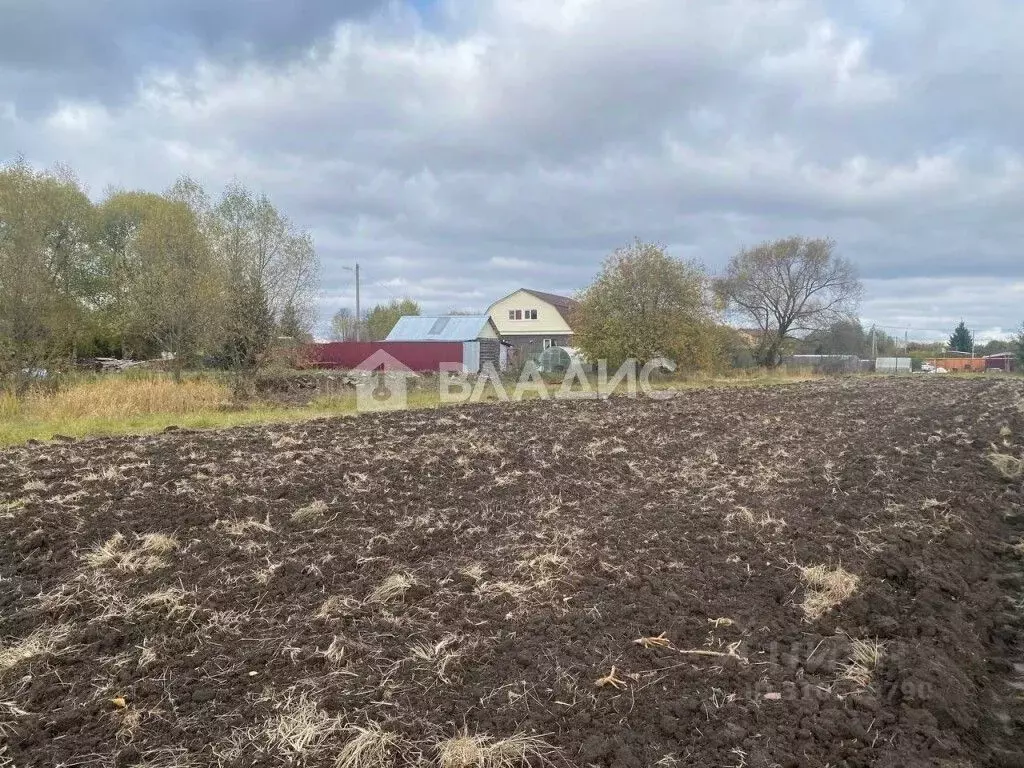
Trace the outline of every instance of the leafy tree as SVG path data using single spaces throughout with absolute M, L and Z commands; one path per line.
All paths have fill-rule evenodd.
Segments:
M 213 250 L 231 282 L 255 281 L 265 295 L 272 315 L 280 319 L 286 311 L 307 331 L 308 321 L 313 316 L 312 301 L 318 274 L 318 261 L 309 234 L 300 231 L 263 195 L 257 196 L 239 183 L 229 185 L 221 199 L 210 213 L 210 228 Z M 178 181 L 179 194 L 188 199 L 201 199 L 186 180 Z
M 1015 352 L 1015 338 L 1011 337 L 1010 339 L 992 339 L 983 344 L 977 344 L 975 348 L 976 354 L 984 356 L 1007 352 Z
M 352 341 L 356 340 L 357 325 L 354 313 L 349 308 L 341 308 L 333 316 L 331 322 L 331 338 L 337 341 Z
M 217 205 L 212 205 L 199 183 L 183 176 L 163 195 L 141 192 L 112 191 L 99 205 L 92 204 L 68 169 L 38 172 L 21 160 L 0 168 L 0 380 L 26 369 L 59 367 L 82 353 L 171 354 L 180 366 L 195 357 L 215 355 L 249 369 L 258 364 L 275 335 L 283 333 L 300 340 L 310 338 L 318 264 L 311 238 L 278 212 L 265 196 L 256 196 L 238 184 L 231 185 Z
M 828 355 L 862 355 L 868 343 L 868 335 L 858 320 L 843 320 L 832 324 L 823 329 L 813 331 L 803 338 L 797 345 L 797 351 L 801 354 Z
M 366 318 L 366 326 L 370 341 L 377 341 L 385 339 L 403 315 L 421 315 L 420 306 L 413 299 L 405 298 L 401 300 L 393 299 L 385 304 L 378 304 L 371 309 Z
M 780 363 L 783 347 L 797 333 L 819 330 L 839 321 L 853 321 L 863 290 L 853 265 L 835 253 L 835 244 L 832 240 L 791 237 L 761 244 L 742 251 L 731 259 L 724 274 L 714 282 L 715 292 L 723 308 L 731 311 L 757 327 L 756 356 L 761 365 L 773 367 Z
M 667 357 L 684 366 L 708 366 L 718 357 L 723 340 L 714 331 L 713 317 L 707 292 L 708 277 L 700 265 L 670 257 L 662 246 L 637 240 L 630 245 L 617 250 L 607 258 L 598 277 L 579 297 L 579 304 L 573 320 L 575 342 L 590 360 L 607 360 L 610 367 L 617 367 L 630 358 L 642 363 L 658 357 Z
M 865 329 L 859 320 L 841 320 L 830 325 L 826 328 L 810 332 L 795 346 L 799 354 L 832 355 L 854 355 L 860 357 L 869 357 L 873 353 L 880 357 L 894 356 L 901 350 L 901 344 L 893 336 L 877 328 Z
M 0 376 L 15 374 L 26 368 L 56 368 L 74 357 L 77 348 L 87 340 L 92 302 L 100 289 L 102 275 L 97 257 L 95 217 L 93 207 L 72 174 L 64 169 L 48 172 L 36 172 L 22 160 L 0 169 Z
M 126 336 L 144 341 L 152 351 L 169 354 L 174 361 L 173 368 L 178 379 L 184 365 L 223 336 L 225 295 L 221 277 L 195 212 L 185 203 L 172 201 L 158 195 L 129 193 L 129 199 L 117 202 L 116 207 L 135 208 L 132 218 L 139 223 L 126 245 L 123 266 L 120 270 L 119 309 Z
M 951 336 L 948 343 L 948 350 L 966 353 L 971 353 L 974 349 L 974 340 L 973 335 L 966 326 L 962 319 Z
M 1017 369 L 1020 371 L 1022 366 L 1024 366 L 1024 324 L 1022 324 L 1020 332 L 1015 337 L 1013 340 L 1014 345 L 1011 351 L 1015 353 L 1017 364 Z
M 310 330 L 314 316 L 313 299 L 318 269 L 317 257 L 309 235 L 298 230 L 264 195 L 256 195 L 239 183 L 230 184 L 217 204 L 210 208 L 200 187 L 187 178 L 180 179 L 168 194 L 189 204 L 208 237 L 216 268 L 222 276 L 226 298 L 222 329 L 227 349 L 269 348 L 276 336 L 286 336 L 300 342 L 311 338 Z M 229 361 L 242 365 L 243 371 L 256 372 L 267 355 L 261 353 L 256 355 L 228 356 Z M 264 335 L 258 343 L 254 336 L 257 331 Z

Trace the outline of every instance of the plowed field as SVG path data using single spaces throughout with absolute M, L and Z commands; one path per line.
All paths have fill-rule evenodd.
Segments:
M 1021 765 L 1020 685 L 1024 491 L 1013 460 L 1024 450 L 1024 382 L 922 377 L 889 381 L 844 380 L 769 388 L 693 391 L 663 402 L 624 399 L 456 407 L 269 427 L 32 445 L 0 453 L 0 766 L 287 766 L 492 768 L 522 766 L 948 766 Z

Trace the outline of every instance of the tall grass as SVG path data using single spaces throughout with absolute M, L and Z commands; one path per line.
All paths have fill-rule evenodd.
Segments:
M 157 414 L 180 415 L 197 413 L 222 407 L 231 401 L 231 392 L 227 387 L 214 381 L 198 379 L 175 383 L 170 379 L 161 377 L 137 378 L 110 378 L 82 382 L 51 394 L 30 395 L 22 401 L 22 410 L 26 415 L 56 420 L 99 419 L 114 419 L 129 415 L 142 417 Z
M 91 375 L 66 381 L 55 391 L 37 390 L 19 398 L 0 390 L 0 446 L 21 443 L 31 439 L 47 440 L 59 435 L 77 437 L 153 433 L 172 425 L 189 428 L 219 428 L 353 414 L 358 409 L 354 390 L 345 390 L 318 397 L 307 405 L 295 406 L 256 402 L 241 406 L 233 403 L 230 381 L 224 377 L 203 374 L 193 375 L 176 384 L 167 374 L 130 372 L 125 374 Z M 722 376 L 693 376 L 682 379 L 669 379 L 655 384 L 660 388 L 684 388 L 714 386 L 737 386 L 788 383 L 814 377 L 805 372 L 793 373 L 754 371 Z M 407 408 L 437 408 L 441 404 L 438 388 L 427 380 L 409 390 Z M 553 382 L 549 387 L 553 393 L 559 387 Z M 505 387 L 510 394 L 514 388 L 514 383 Z

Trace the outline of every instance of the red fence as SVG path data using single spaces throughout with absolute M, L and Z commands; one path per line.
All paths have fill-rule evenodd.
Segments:
M 337 369 L 395 369 L 403 366 L 414 371 L 439 371 L 442 363 L 459 364 L 463 363 L 463 344 L 459 342 L 335 342 L 309 344 L 305 352 L 309 367 Z

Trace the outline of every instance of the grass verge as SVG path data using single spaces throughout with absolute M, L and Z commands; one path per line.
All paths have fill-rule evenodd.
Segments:
M 230 388 L 221 377 L 198 374 L 178 383 L 162 374 L 143 375 L 109 375 L 74 381 L 55 392 L 37 392 L 20 398 L 0 393 L 0 447 L 21 444 L 29 440 L 50 440 L 59 436 L 76 438 L 155 433 L 171 426 L 193 429 L 213 429 L 351 415 L 357 413 L 357 399 L 353 390 L 318 398 L 306 405 L 288 405 L 259 401 L 242 406 L 233 402 Z M 807 373 L 752 371 L 719 376 L 698 375 L 655 383 L 657 389 L 682 390 L 711 387 L 766 386 L 800 382 L 817 377 Z M 433 408 L 443 405 L 437 387 L 424 386 L 409 390 L 406 406 L 410 409 Z M 493 389 L 484 390 L 484 400 L 494 400 Z M 514 386 L 505 385 L 510 394 Z M 558 387 L 548 385 L 553 393 Z

